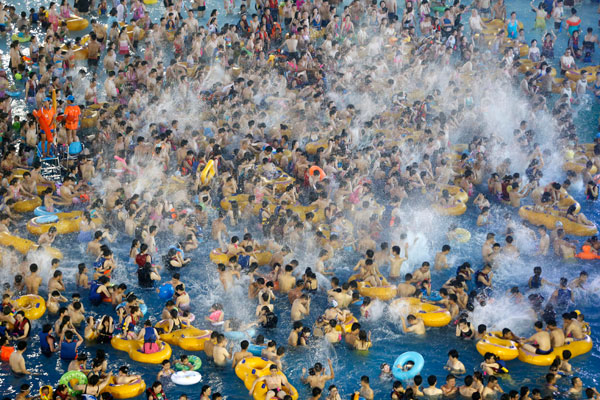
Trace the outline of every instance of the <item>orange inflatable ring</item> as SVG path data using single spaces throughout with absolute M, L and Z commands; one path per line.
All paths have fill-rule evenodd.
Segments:
M 325 172 L 318 166 L 311 166 L 309 170 L 309 174 L 310 176 L 314 176 L 315 171 L 319 171 L 319 175 L 320 179 L 318 180 L 322 181 L 326 176 Z

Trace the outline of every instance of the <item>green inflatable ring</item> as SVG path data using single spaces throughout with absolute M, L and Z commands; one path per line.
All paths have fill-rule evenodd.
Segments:
M 191 356 L 188 356 L 188 360 L 193 366 L 192 371 L 196 371 L 200 369 L 202 364 L 202 363 L 201 359 L 197 356 L 193 355 L 189 355 Z M 190 368 L 186 366 L 184 366 L 180 364 L 176 364 L 174 369 L 181 371 L 186 371 L 190 370 Z
M 31 36 L 30 35 L 26 36 L 22 36 L 19 34 L 14 34 L 10 37 L 13 41 L 17 41 L 21 43 L 29 42 L 31 40 Z
M 61 376 L 60 381 L 59 379 L 59 384 L 63 384 L 67 386 L 69 396 L 74 396 L 78 395 L 82 393 L 81 391 L 75 391 L 72 386 L 71 383 L 72 380 L 77 380 L 77 384 L 87 384 L 87 377 L 82 371 L 69 371 Z

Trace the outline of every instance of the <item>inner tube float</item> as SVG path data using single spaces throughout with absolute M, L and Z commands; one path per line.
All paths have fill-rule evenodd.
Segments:
M 351 330 L 352 325 L 359 321 L 352 315 L 350 315 L 343 323 L 339 324 L 336 325 L 336 330 L 340 332 L 343 330 L 344 332 L 349 333 Z
M 74 211 L 72 212 L 64 212 L 53 215 L 48 215 L 35 217 L 28 221 L 27 226 L 27 230 L 34 235 L 40 235 L 47 232 L 52 226 L 56 227 L 58 234 L 63 234 L 79 232 L 79 223 L 83 215 L 83 211 Z M 98 218 L 92 218 L 92 221 L 99 227 L 102 223 L 102 219 Z
M 476 347 L 477 350 L 482 356 L 489 352 L 497 356 L 500 360 L 507 361 L 513 360 L 519 356 L 519 350 L 515 342 L 501 337 L 501 332 L 490 332 L 483 338 L 477 342 Z
M 5 91 L 6 94 L 10 97 L 17 98 L 21 96 L 22 92 L 20 91 L 15 90 L 13 91 Z
M 20 32 L 12 35 L 11 38 L 12 41 L 17 41 L 21 43 L 29 42 L 31 39 L 31 35 L 26 35 L 22 32 Z
M 433 207 L 436 212 L 442 215 L 453 216 L 458 216 L 463 214 L 466 212 L 467 208 L 466 204 L 456 199 L 455 205 L 443 206 L 439 204 L 434 204 Z
M 195 371 L 178 371 L 171 375 L 171 381 L 178 385 L 187 386 L 197 384 L 201 379 L 201 374 Z
M 115 380 L 114 376 L 109 380 L 109 385 L 104 388 L 103 392 L 109 393 L 116 399 L 127 399 L 136 397 L 141 395 L 146 389 L 146 385 L 144 380 L 140 379 L 137 380 L 128 384 L 124 384 L 118 385 L 114 384 Z
M 216 169 L 215 164 L 213 159 L 209 160 L 205 167 L 202 171 L 200 176 L 202 184 L 205 184 L 209 182 L 216 174 Z
M 320 167 L 315 165 L 315 166 L 310 167 L 308 172 L 310 176 L 314 176 L 314 173 L 318 171 L 319 173 L 319 180 L 321 181 L 325 179 L 326 177 L 326 175 L 324 171 Z
M 19 297 L 15 302 L 17 309 L 24 311 L 26 318 L 30 320 L 36 320 L 42 317 L 46 310 L 46 305 L 45 301 L 41 296 L 37 295 L 30 294 Z
M 319 141 L 307 143 L 305 147 L 305 149 L 308 154 L 315 155 L 317 152 L 319 148 L 326 149 L 328 148 L 328 141 L 326 140 L 319 140 Z
M 38 244 L 30 240 L 11 235 L 5 232 L 0 232 L 0 246 L 9 247 L 13 247 L 17 251 L 22 254 L 26 254 L 31 251 L 35 251 L 41 248 Z M 62 259 L 63 255 L 61 251 L 55 248 L 51 247 L 44 247 L 40 249 L 42 249 L 48 253 L 52 258 Z
M 522 206 L 519 210 L 519 216 L 534 225 L 538 226 L 542 225 L 551 230 L 555 229 L 556 223 L 560 221 L 566 234 L 580 236 L 595 236 L 598 232 L 596 225 L 585 225 L 577 223 L 559 215 L 557 211 L 550 210 L 549 213 L 536 212 L 533 207 L 528 205 L 526 206 Z
M 46 386 L 42 386 L 39 391 L 40 399 L 43 400 L 52 400 L 53 391 L 53 387 L 49 385 L 44 385 Z M 44 394 L 45 389 L 46 390 L 49 392 L 46 394 Z
M 534 365 L 541 366 L 550 366 L 557 356 L 562 359 L 563 350 L 568 350 L 572 353 L 572 358 L 589 352 L 593 348 L 592 338 L 587 334 L 584 339 L 574 340 L 567 344 L 553 349 L 552 353 L 545 355 L 541 355 L 528 352 L 521 347 L 519 349 L 518 359 L 523 362 Z
M 392 367 L 392 373 L 395 379 L 405 382 L 413 378 L 419 374 L 422 370 L 424 366 L 424 360 L 423 356 L 419 353 L 413 351 L 409 351 L 402 354 L 396 358 Z M 408 362 L 412 362 L 414 364 L 412 368 L 407 371 L 402 370 Z
M 36 196 L 32 198 L 24 200 L 18 201 L 14 204 L 13 208 L 16 212 L 20 213 L 24 213 L 33 211 L 37 208 L 35 207 L 41 206 L 42 202 L 41 198 Z
M 264 349 L 266 349 L 267 346 L 265 345 L 249 344 L 248 348 L 248 352 L 249 352 L 255 356 L 257 357 L 261 357 L 263 348 Z
M 202 361 L 199 357 L 194 355 L 187 356 L 189 361 L 193 366 L 193 368 L 191 368 L 191 371 L 196 371 L 200 369 L 202 365 Z M 178 363 L 175 367 L 176 370 L 181 371 L 190 371 L 190 367 L 179 364 Z
M 221 251 L 222 250 L 218 248 L 212 250 L 209 255 L 211 261 L 216 264 L 227 264 L 229 261 L 229 256 Z M 255 257 L 259 265 L 266 265 L 270 262 L 272 257 L 272 253 L 267 251 L 262 251 L 255 254 Z
M 170 345 L 161 340 L 156 341 L 160 350 L 153 353 L 143 353 L 142 350 L 144 342 L 143 340 L 124 339 L 119 335 L 115 335 L 111 340 L 111 346 L 118 350 L 127 352 L 132 360 L 143 363 L 156 364 L 162 363 L 162 361 L 170 359 L 172 352 Z
M 228 339 L 233 340 L 243 340 L 249 338 L 247 337 L 253 338 L 256 334 L 256 330 L 253 328 L 251 328 L 245 331 L 227 331 L 223 332 L 224 336 Z
M 236 376 L 242 380 L 246 388 L 250 390 L 256 379 L 263 376 L 270 375 L 269 367 L 274 363 L 272 362 L 260 357 L 249 357 L 241 361 L 236 365 L 235 370 Z M 265 400 L 268 390 L 264 382 L 261 384 L 256 386 L 252 395 L 255 400 Z M 282 388 L 285 393 L 291 396 L 293 400 L 298 400 L 298 393 L 294 386 L 288 381 L 288 384 Z M 278 370 L 278 375 L 285 376 L 282 371 Z
M 75 15 L 70 16 L 72 17 L 66 19 L 66 23 L 68 31 L 79 31 L 83 30 L 87 28 L 89 24 L 88 20 Z
M 75 397 L 81 393 L 81 391 L 76 391 L 72 388 L 76 385 L 83 385 L 87 384 L 87 377 L 82 371 L 69 371 L 62 375 L 58 383 L 63 384 L 67 387 L 68 393 L 71 396 Z
M 404 307 L 408 306 L 410 312 L 418 318 L 421 318 L 426 326 L 431 327 L 442 327 L 448 325 L 451 320 L 451 315 L 449 311 L 443 308 L 433 304 L 421 302 L 418 298 L 410 297 L 412 298 L 401 298 L 394 301 L 391 305 L 398 307 Z
M 373 287 L 367 282 L 361 281 L 357 282 L 358 284 L 358 290 L 361 296 L 365 297 L 376 298 L 382 301 L 388 301 L 396 297 L 397 293 L 397 287 L 394 285 L 389 285 L 385 278 L 380 277 L 380 280 L 383 279 L 382 286 Z
M 192 351 L 203 351 L 205 342 L 210 339 L 210 336 L 213 332 L 209 330 L 198 330 L 197 334 L 191 335 L 183 335 L 179 340 L 178 344 L 183 350 Z
M 34 214 L 35 216 L 54 215 L 62 212 L 61 210 L 57 209 L 56 208 L 54 212 L 47 211 L 45 206 L 40 206 L 34 209 Z
M 449 237 L 450 235 L 451 239 L 456 241 L 460 243 L 465 243 L 469 242 L 471 238 L 471 234 L 467 229 L 461 228 L 457 228 L 452 231 L 451 231 Z

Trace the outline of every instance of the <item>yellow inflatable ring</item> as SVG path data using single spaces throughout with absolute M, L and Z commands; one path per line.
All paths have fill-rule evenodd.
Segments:
M 215 165 L 214 160 L 210 159 L 203 170 L 201 174 L 201 180 L 202 184 L 205 184 L 209 182 L 216 174 L 216 169 Z
M 192 351 L 203 351 L 204 349 L 205 342 L 211 338 L 212 331 L 208 330 L 201 330 L 195 335 L 184 335 L 179 339 L 178 344 L 183 350 Z
M 159 340 L 157 343 L 161 350 L 153 353 L 144 353 L 140 351 L 143 346 L 143 341 L 131 341 L 133 342 L 128 353 L 131 359 L 138 362 L 145 363 L 154 364 L 158 364 L 162 363 L 162 361 L 170 359 L 172 352 L 172 350 L 169 344 Z
M 113 376 L 103 391 L 109 393 L 116 399 L 126 399 L 133 398 L 139 396 L 145 392 L 146 386 L 145 381 L 141 379 L 128 384 L 114 385 L 115 377 Z
M 585 225 L 577 223 L 559 215 L 558 216 L 556 211 L 550 210 L 550 213 L 544 213 L 535 211 L 532 206 L 522 206 L 519 210 L 519 216 L 534 225 L 538 226 L 542 225 L 551 230 L 555 229 L 557 222 L 561 222 L 565 233 L 569 235 L 584 236 L 595 236 L 598 232 L 596 225 Z
M 518 359 L 523 362 L 534 365 L 541 366 L 549 366 L 558 357 L 562 359 L 562 354 L 564 350 L 568 350 L 572 353 L 572 358 L 589 352 L 593 348 L 592 338 L 587 334 L 584 339 L 575 340 L 563 346 L 555 348 L 550 354 L 542 355 L 530 353 L 526 351 L 521 347 L 519 351 Z
M 36 320 L 42 317 L 46 310 L 46 305 L 45 301 L 41 296 L 37 295 L 30 294 L 19 297 L 15 302 L 18 309 L 24 311 L 26 318 L 30 320 Z
M 495 355 L 500 359 L 504 361 L 513 360 L 519 356 L 519 350 L 516 343 L 513 341 L 501 338 L 501 332 L 490 332 L 483 338 L 477 342 L 476 347 L 477 350 L 482 356 L 489 352 Z
M 26 254 L 31 251 L 35 251 L 39 249 L 39 245 L 36 243 L 30 240 L 11 235 L 5 232 L 0 232 L 0 246 L 8 247 L 12 246 L 16 250 L 22 254 Z M 62 259 L 63 255 L 61 251 L 55 248 L 51 247 L 46 247 L 42 249 L 47 252 L 52 258 Z
M 465 243 L 469 242 L 471 238 L 471 234 L 467 229 L 461 228 L 455 228 L 451 233 L 451 238 L 456 241 L 460 243 Z
M 239 362 L 235 369 L 236 375 L 241 379 L 248 390 L 250 390 L 255 381 L 259 378 L 270 374 L 269 368 L 273 363 L 265 359 L 258 357 L 249 357 Z M 254 400 L 265 400 L 268 390 L 264 381 L 261 385 L 256 385 L 253 394 Z M 298 400 L 298 392 L 288 381 L 288 385 L 284 386 L 283 390 L 292 397 L 293 400 Z M 278 375 L 286 376 L 280 371 L 278 371 Z
M 397 287 L 394 285 L 388 285 L 387 283 L 381 286 L 373 287 L 367 282 L 362 282 L 358 282 L 358 290 L 361 296 L 367 296 L 371 298 L 376 298 L 382 301 L 388 301 L 396 297 L 397 293 Z
M 13 207 L 14 211 L 15 211 L 19 213 L 25 213 L 34 211 L 35 209 L 36 208 L 42 205 L 42 201 L 40 197 L 37 196 L 32 198 L 16 202 Z
M 402 298 L 395 300 L 392 304 L 392 306 L 396 305 L 401 307 L 408 305 L 409 307 L 409 312 L 417 317 L 422 319 L 425 325 L 429 327 L 442 327 L 448 325 L 451 320 L 451 315 L 449 311 L 443 308 L 433 304 L 421 302 L 418 298 L 414 298 Z

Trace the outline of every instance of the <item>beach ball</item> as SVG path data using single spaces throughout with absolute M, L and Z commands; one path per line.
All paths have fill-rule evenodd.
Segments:
M 174 294 L 174 290 L 172 285 L 168 283 L 165 283 L 160 287 L 158 295 L 161 300 L 167 300 L 172 299 L 172 298 Z
M 20 80 L 22 79 L 22 75 L 18 73 L 15 74 L 15 78 L 16 80 Z

